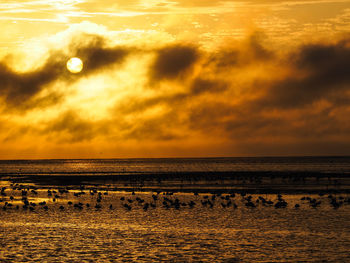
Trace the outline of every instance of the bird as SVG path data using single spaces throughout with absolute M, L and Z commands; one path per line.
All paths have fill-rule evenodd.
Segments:
M 148 210 L 149 206 L 148 202 L 147 204 L 146 202 L 143 207 L 143 210 L 146 211 Z
M 132 208 L 131 206 L 126 203 L 122 205 L 126 208 L 126 209 L 130 211 Z
M 245 205 L 247 207 L 255 208 L 256 206 L 252 201 L 248 201 Z
M 286 208 L 288 204 L 283 200 L 279 200 L 281 201 L 276 202 L 276 204 L 274 205 L 276 209 L 279 208 Z

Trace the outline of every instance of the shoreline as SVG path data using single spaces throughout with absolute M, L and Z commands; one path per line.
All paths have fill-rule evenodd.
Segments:
M 167 173 L 110 173 L 106 174 L 74 173 L 28 174 L 0 174 L 0 181 L 7 182 L 6 185 L 25 185 L 35 188 L 62 188 L 79 189 L 82 187 L 87 188 L 96 188 L 106 190 L 149 192 L 173 192 L 196 193 L 253 193 L 261 194 L 276 193 L 294 194 L 301 193 L 350 193 L 350 174 L 346 173 L 293 172 L 295 171 L 275 172 L 253 172 L 249 171 L 231 172 L 218 172 L 210 171 L 208 172 L 189 172 Z

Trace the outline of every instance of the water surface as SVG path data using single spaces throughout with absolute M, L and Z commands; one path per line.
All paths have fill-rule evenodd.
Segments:
M 7 262 L 300 262 L 350 262 L 350 196 L 348 192 L 349 157 L 304 157 L 300 158 L 234 158 L 178 159 L 38 160 L 0 161 L 0 187 L 7 187 L 2 189 L 0 199 L 0 262 Z M 144 175 L 155 175 L 156 180 L 145 182 Z M 85 179 L 75 184 L 67 178 L 81 177 Z M 283 208 L 275 208 L 281 199 L 288 204 Z M 132 179 L 119 182 L 120 175 Z M 268 190 L 259 194 L 249 190 Z M 104 178 L 99 181 L 88 179 L 94 177 Z M 295 194 L 287 190 L 300 189 Z M 162 188 L 177 190 L 173 192 L 166 191 Z M 154 187 L 155 191 L 148 191 L 148 187 Z M 281 192 L 282 196 L 278 197 L 275 191 Z M 266 204 L 262 199 L 272 201 Z M 220 176 L 228 176 L 224 181 Z M 57 183 L 56 176 L 62 179 Z M 190 177 L 178 177 L 182 174 Z M 215 181 L 209 178 L 216 176 Z M 310 194 L 309 189 L 315 190 Z

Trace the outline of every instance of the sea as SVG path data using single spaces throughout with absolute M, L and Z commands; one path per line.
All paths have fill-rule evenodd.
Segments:
M 0 262 L 350 262 L 350 193 L 349 189 L 350 157 L 274 157 L 238 158 L 229 158 L 119 159 L 47 160 L 0 160 Z
M 342 156 L 336 157 L 248 157 L 204 158 L 155 158 L 133 159 L 64 159 L 22 160 L 0 160 L 0 175 L 4 176 L 8 174 L 14 175 L 33 174 L 79 174 L 92 175 L 97 174 L 101 175 L 112 174 L 141 174 L 150 173 L 157 174 L 162 173 L 205 172 L 239 172 L 243 171 L 250 172 L 311 172 L 336 174 L 345 173 L 350 174 L 350 157 Z

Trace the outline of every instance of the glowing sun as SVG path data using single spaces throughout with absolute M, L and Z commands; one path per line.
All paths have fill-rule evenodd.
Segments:
M 74 58 L 70 58 L 67 62 L 67 69 L 72 73 L 77 73 L 81 72 L 81 71 L 83 68 L 83 63 L 81 59 L 76 57 L 72 57 Z

